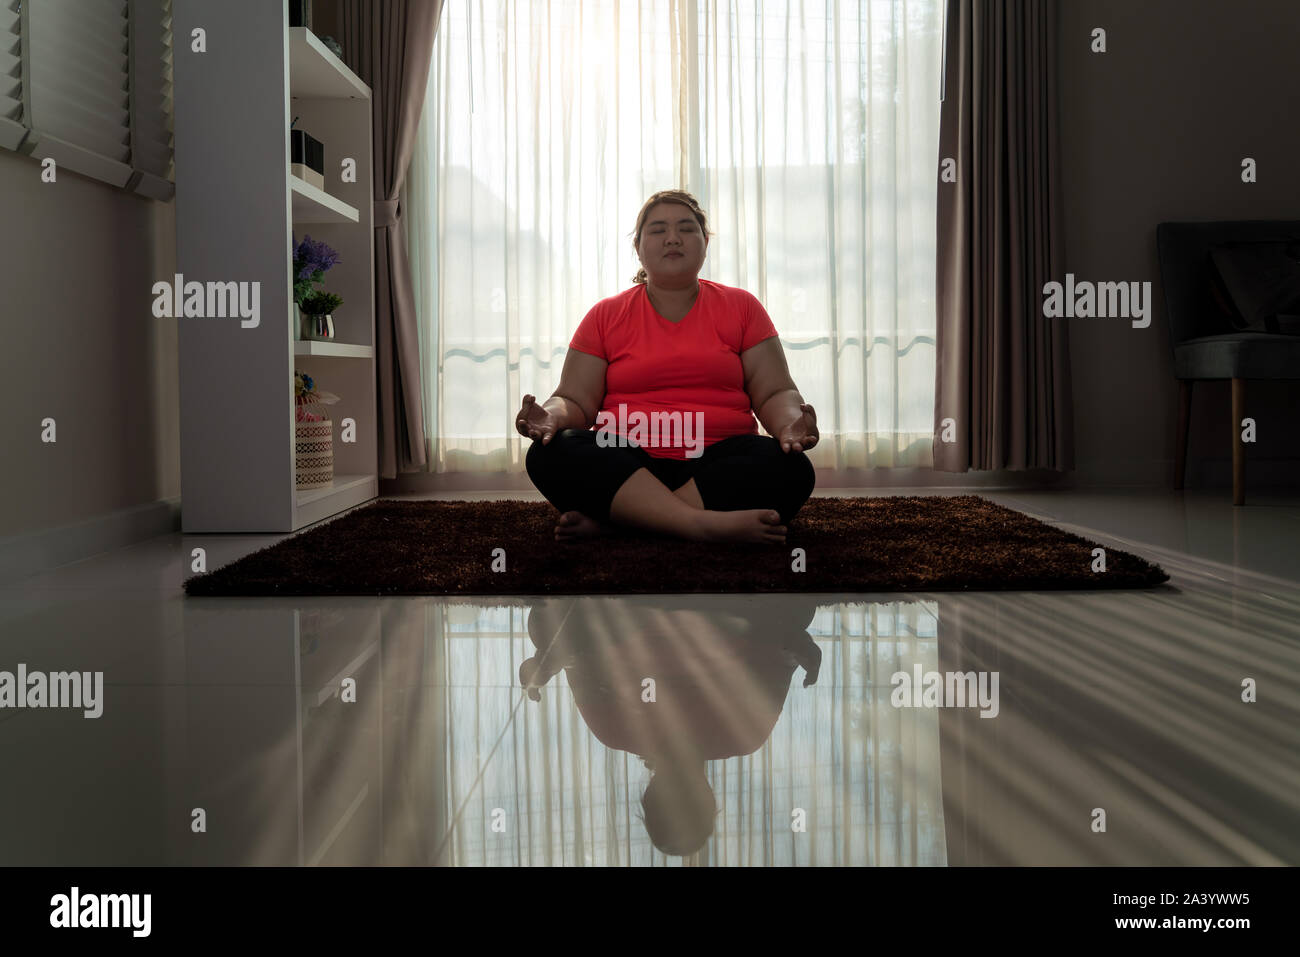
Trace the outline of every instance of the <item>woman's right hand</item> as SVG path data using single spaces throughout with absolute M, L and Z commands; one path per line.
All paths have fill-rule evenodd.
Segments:
M 521 408 L 516 417 L 516 427 L 520 434 L 536 440 L 540 439 L 543 445 L 548 444 L 557 431 L 558 423 L 555 416 L 535 399 L 532 394 L 525 394 Z

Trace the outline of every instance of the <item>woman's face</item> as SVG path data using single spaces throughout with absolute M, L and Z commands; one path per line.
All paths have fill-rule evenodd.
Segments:
M 708 241 L 691 211 L 685 206 L 676 203 L 662 202 L 652 207 L 646 217 L 641 233 L 638 255 L 647 274 L 656 284 L 671 288 L 687 285 L 696 279 L 704 263 Z

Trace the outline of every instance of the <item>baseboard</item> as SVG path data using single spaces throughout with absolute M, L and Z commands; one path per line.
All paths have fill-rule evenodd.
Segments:
M 0 585 L 4 585 L 109 551 L 180 530 L 181 499 L 177 497 L 115 511 L 81 522 L 49 529 L 44 529 L 0 539 Z

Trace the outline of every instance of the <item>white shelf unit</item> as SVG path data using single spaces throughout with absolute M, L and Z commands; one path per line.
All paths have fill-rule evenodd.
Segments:
M 336 471 L 331 485 L 297 491 L 298 506 L 308 506 L 331 498 L 336 495 L 347 492 L 359 490 L 370 485 L 374 480 L 374 476 L 369 474 L 359 475 L 349 475 L 341 474 Z
M 292 193 L 292 213 L 294 224 L 355 223 L 359 222 L 359 211 L 291 173 L 290 182 Z
M 369 346 L 362 346 L 329 341 L 306 340 L 295 342 L 295 356 L 325 356 L 341 358 L 357 358 L 368 359 L 373 357 L 374 349 Z
M 185 280 L 260 283 L 260 323 L 244 329 L 238 319 L 178 318 L 181 407 L 182 526 L 184 532 L 289 533 L 378 496 L 378 418 L 375 359 L 373 191 L 370 89 L 305 28 L 288 26 L 288 3 L 263 0 L 174 0 L 173 31 L 181 39 L 174 64 L 177 264 Z M 328 272 L 321 287 L 344 298 L 333 316 L 337 342 L 298 341 L 293 326 L 291 243 L 307 234 L 337 250 L 341 262 Z M 327 487 L 295 491 L 293 371 L 309 373 L 318 387 L 342 398 L 324 409 L 334 424 L 334 481 Z M 289 172 L 290 123 L 324 143 L 324 190 Z M 200 26 L 207 32 L 207 52 L 192 53 L 187 38 Z M 354 420 L 356 442 L 342 442 L 344 419 Z M 355 162 L 355 181 L 343 181 L 344 160 Z
M 306 27 L 290 27 L 289 31 L 290 53 L 290 82 L 296 96 L 321 99 L 370 98 L 370 89 Z

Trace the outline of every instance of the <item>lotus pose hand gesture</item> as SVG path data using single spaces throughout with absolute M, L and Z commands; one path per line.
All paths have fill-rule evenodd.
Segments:
M 531 394 L 526 394 L 519 412 L 516 417 L 516 427 L 520 434 L 536 440 L 540 439 L 543 445 L 548 444 L 556 433 L 558 423 L 555 416 L 543 405 L 536 402 L 535 397 Z
M 784 452 L 797 451 L 806 451 L 814 447 L 820 438 L 816 425 L 816 418 L 815 411 L 811 405 L 806 403 L 799 406 L 803 413 L 783 429 L 777 437 Z

